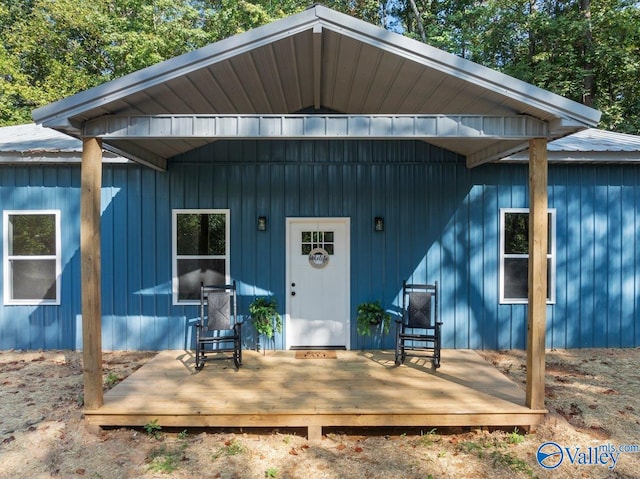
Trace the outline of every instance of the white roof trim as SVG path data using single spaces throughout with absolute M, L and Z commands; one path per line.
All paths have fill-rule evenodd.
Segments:
M 527 116 L 435 115 L 314 115 L 158 115 L 136 116 L 103 116 L 85 123 L 82 134 L 87 137 L 98 137 L 106 140 L 123 139 L 179 139 L 286 138 L 293 139 L 324 138 L 343 139 L 348 138 L 431 139 L 528 139 L 547 136 L 547 123 Z

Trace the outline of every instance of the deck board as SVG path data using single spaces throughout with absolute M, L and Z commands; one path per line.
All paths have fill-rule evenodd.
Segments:
M 409 357 L 404 365 L 395 367 L 393 351 L 338 351 L 338 359 L 297 359 L 292 351 L 270 351 L 263 355 L 250 351 L 244 351 L 242 368 L 236 372 L 229 361 L 209 361 L 202 371 L 195 371 L 193 353 L 182 351 L 163 351 L 137 371 L 105 394 L 103 407 L 93 410 L 85 410 L 85 417 L 90 424 L 102 426 L 141 426 L 156 418 L 161 426 L 196 427 L 308 427 L 310 435 L 316 436 L 323 426 L 536 426 L 546 411 L 528 409 L 525 405 L 525 392 L 472 350 L 444 350 L 441 368 L 434 372 L 427 361 Z

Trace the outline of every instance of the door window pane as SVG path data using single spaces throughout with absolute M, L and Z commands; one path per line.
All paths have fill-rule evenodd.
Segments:
M 330 255 L 334 254 L 334 231 L 303 231 L 301 234 L 301 255 L 308 255 L 314 248 L 323 248 Z

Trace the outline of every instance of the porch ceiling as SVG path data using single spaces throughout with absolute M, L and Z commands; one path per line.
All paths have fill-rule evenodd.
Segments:
M 547 138 L 552 139 L 598 124 L 599 112 L 541 89 L 421 43 L 320 6 L 316 6 L 304 12 L 224 40 L 91 89 L 34 111 L 33 116 L 37 123 L 80 137 L 84 123 L 105 115 L 131 116 L 140 115 L 288 115 L 303 112 L 326 112 L 356 115 L 456 115 L 529 116 L 549 124 Z M 146 139 L 130 138 L 113 141 L 105 138 L 105 146 L 131 158 L 155 163 L 216 140 L 215 136 L 196 140 L 168 137 L 150 147 Z M 491 160 L 526 147 L 527 141 L 502 138 L 466 139 L 440 142 L 436 137 L 425 140 L 469 157 L 473 155 L 478 159 L 473 164 Z

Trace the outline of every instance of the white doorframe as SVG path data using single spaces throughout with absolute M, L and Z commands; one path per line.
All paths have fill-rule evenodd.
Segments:
M 345 224 L 345 243 L 346 247 L 345 254 L 346 258 L 345 285 L 345 298 L 344 312 L 346 332 L 345 343 L 346 349 L 350 349 L 351 336 L 350 305 L 350 267 L 351 263 L 350 256 L 350 217 L 286 217 L 286 256 L 285 265 L 286 271 L 285 275 L 286 281 L 285 293 L 286 297 L 285 305 L 286 309 L 284 314 L 286 332 L 285 343 L 285 347 L 288 351 L 292 345 L 288 327 L 290 320 L 292 283 L 290 257 L 292 245 L 290 237 L 292 224 L 308 223 L 311 224 L 328 222 Z

